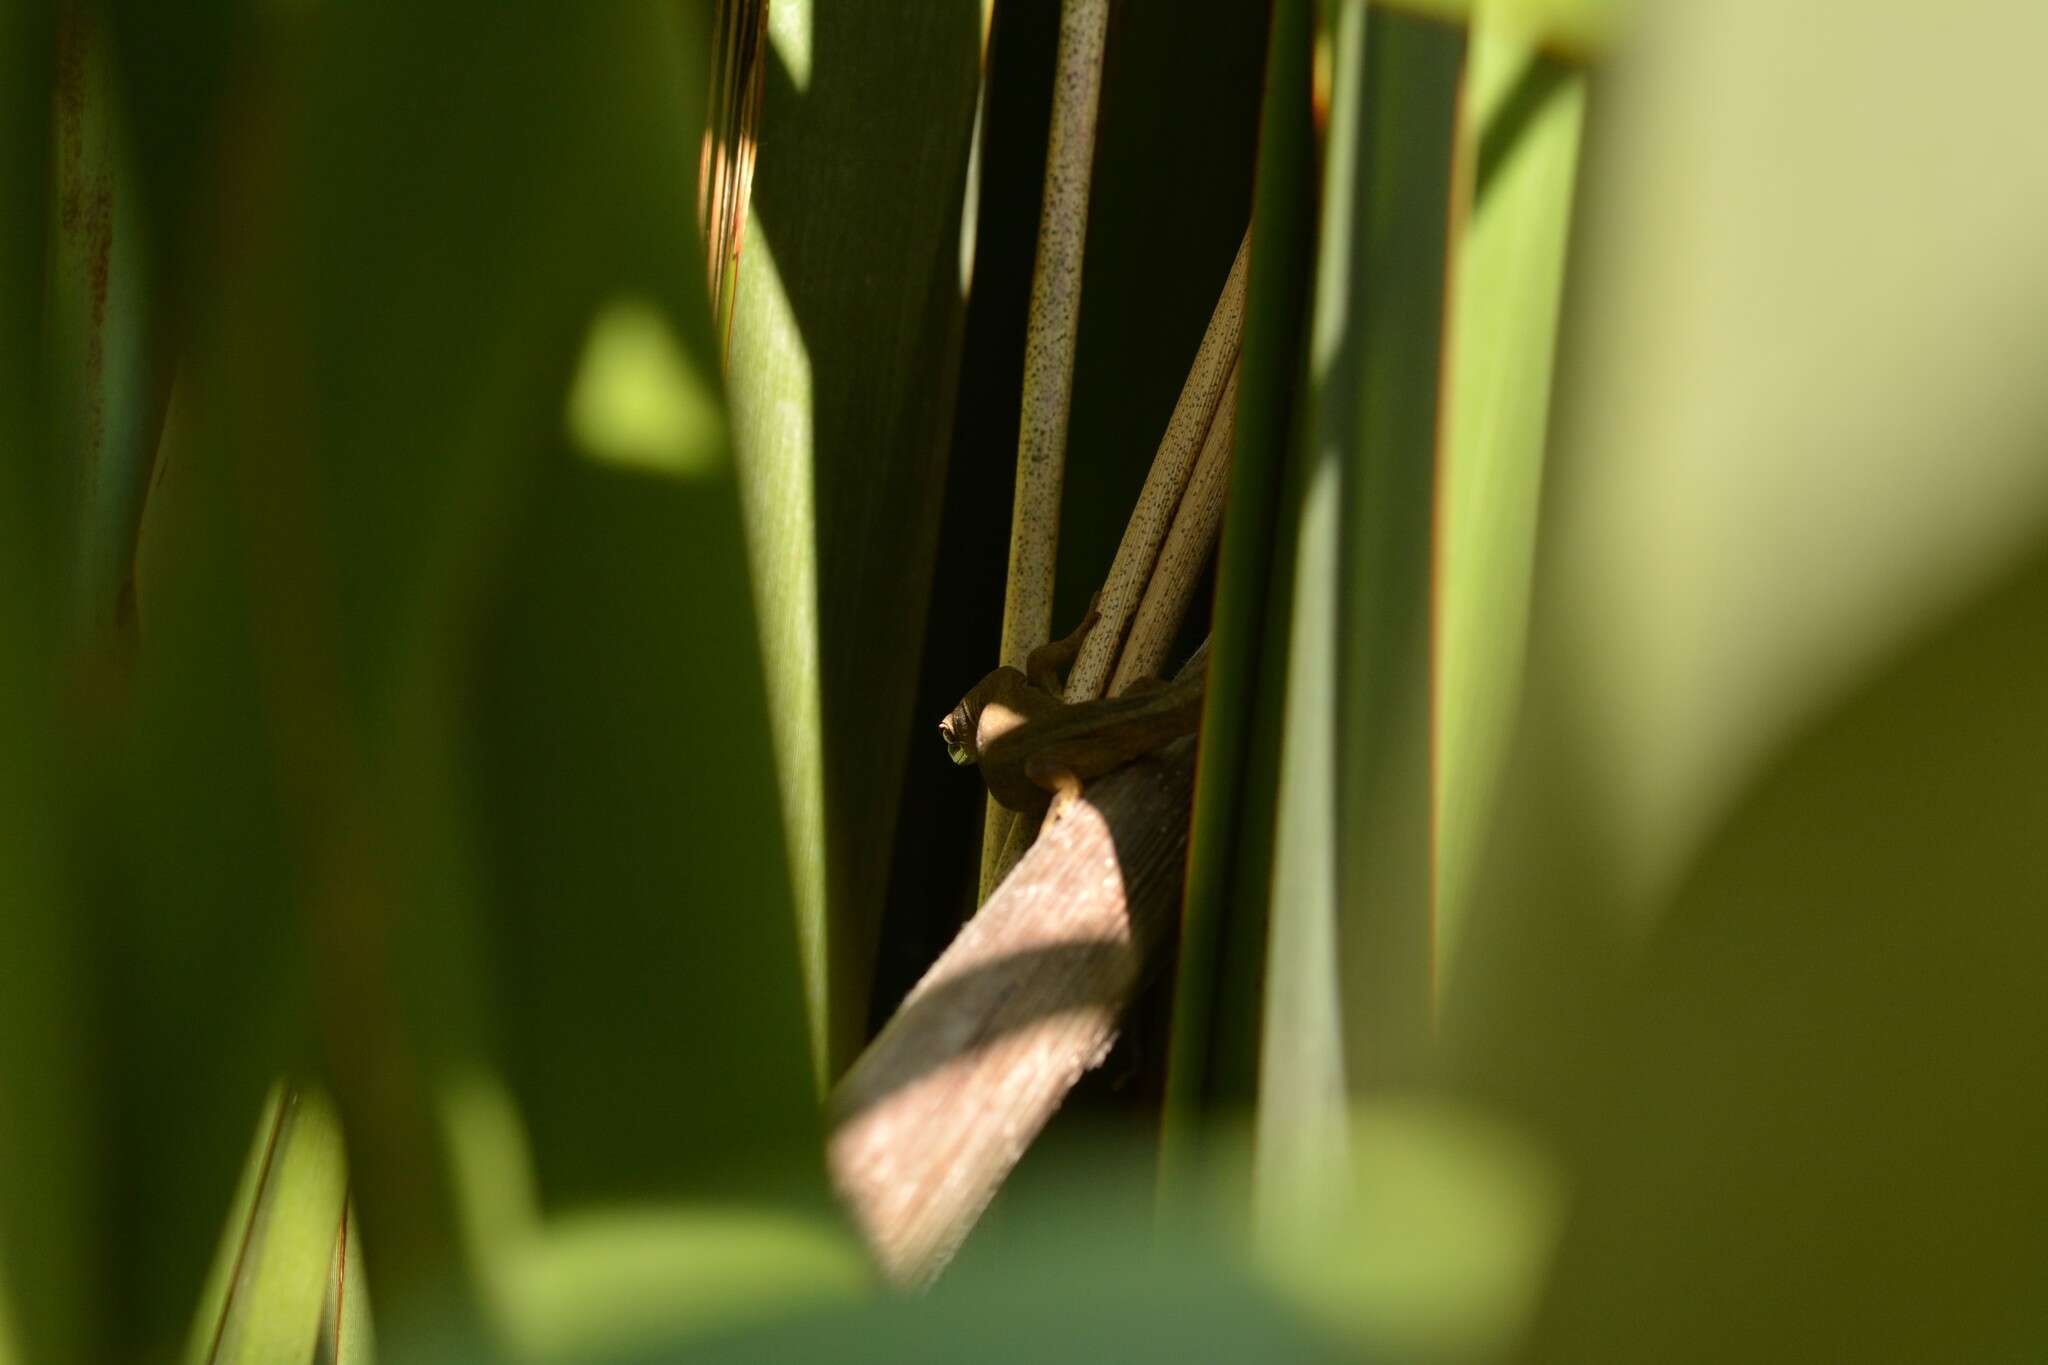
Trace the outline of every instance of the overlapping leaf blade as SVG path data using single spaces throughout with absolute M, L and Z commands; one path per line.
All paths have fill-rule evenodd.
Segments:
M 734 297 L 729 378 L 751 566 L 760 603 L 780 790 L 798 910 L 813 1051 L 821 1080 L 837 1075 L 866 1036 L 867 1006 L 943 492 L 969 262 L 961 237 L 980 74 L 981 18 L 973 0 L 850 7 L 799 1 L 771 6 L 758 157 Z

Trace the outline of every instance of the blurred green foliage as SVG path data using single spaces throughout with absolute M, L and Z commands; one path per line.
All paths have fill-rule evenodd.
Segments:
M 920 731 L 993 654 L 978 563 L 999 553 L 1016 343 L 1002 324 L 1027 277 L 1052 6 L 777 4 L 729 354 L 713 334 L 693 202 L 706 114 L 710 2 L 534 6 L 19 0 L 0 17 L 0 440 L 0 1362 L 926 1359 L 2029 1360 L 2048 1348 L 2042 894 L 2048 886 L 2048 424 L 2039 60 L 2048 15 L 1997 0 L 1744 0 L 1646 7 L 1623 29 L 1604 3 L 1117 5 L 1102 107 L 1061 597 L 1074 610 L 1102 569 L 1252 201 L 1253 269 L 1161 1157 L 1149 1084 L 1084 1109 L 928 1298 L 885 1297 L 828 1198 L 816 1095 L 958 901 L 971 851 L 932 810 L 977 795 Z

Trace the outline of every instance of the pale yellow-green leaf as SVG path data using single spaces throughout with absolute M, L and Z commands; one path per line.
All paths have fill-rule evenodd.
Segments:
M 1442 1101 L 1407 1098 L 1359 1106 L 1349 1115 L 1350 1149 L 1346 1166 L 1323 1187 L 1323 1198 L 1262 1237 L 1260 1264 L 1270 1283 L 1319 1319 L 1395 1358 L 1474 1362 L 1496 1360 L 1523 1327 L 1540 1289 L 1565 1207 L 1563 1183 L 1552 1164 L 1524 1134 L 1480 1111 Z
M 1387 6 L 1450 22 L 1470 23 L 1499 22 L 1507 25 L 1528 38 L 1580 59 L 1601 56 L 1620 34 L 1625 17 L 1634 7 L 1633 0 L 1374 0 Z
M 328 1101 L 316 1091 L 285 1091 L 279 1104 L 277 1123 L 261 1155 L 262 1170 L 233 1258 L 226 1299 L 211 1332 L 203 1320 L 195 1330 L 194 1347 L 205 1341 L 206 1349 L 192 1359 L 212 1365 L 268 1365 L 272 1362 L 310 1358 L 318 1336 L 344 1204 L 347 1177 L 338 1118 Z
M 1967 0 L 1936 7 L 1898 0 L 1837 7 L 1817 0 L 1720 0 L 1650 8 L 1601 93 L 1571 318 L 1576 335 L 1559 422 L 1560 477 L 1548 493 L 1546 532 L 1558 549 L 1541 603 L 1555 614 L 1554 680 L 1582 727 L 1626 898 L 1652 904 L 1762 757 L 1867 666 L 2011 563 L 2048 525 L 2047 399 L 2037 378 L 2048 366 L 2048 162 L 2038 147 L 2048 102 L 2034 59 L 2048 41 L 2048 7 Z
M 1439 963 L 1454 955 L 1472 872 L 1495 801 L 1519 700 L 1557 324 L 1585 103 L 1586 73 L 1545 58 L 1514 32 L 1483 18 L 1472 28 L 1461 151 L 1477 182 L 1453 264 L 1437 550 L 1436 950 Z

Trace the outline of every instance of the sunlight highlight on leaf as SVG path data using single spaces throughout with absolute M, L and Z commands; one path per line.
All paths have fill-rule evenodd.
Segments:
M 776 55 L 780 58 L 792 85 L 799 94 L 806 92 L 810 85 L 814 39 L 814 13 L 809 6 L 784 4 L 769 6 L 768 22 L 770 39 Z
M 739 498 L 758 622 L 783 824 L 787 843 L 814 1066 L 821 1089 L 827 1077 L 831 1012 L 826 901 L 824 769 L 819 671 L 817 564 L 812 542 L 816 520 L 812 471 L 814 388 L 809 350 L 764 233 L 750 230 L 731 342 L 731 371 L 775 376 L 774 386 L 735 381 L 731 394 Z
M 657 308 L 643 300 L 627 298 L 606 305 L 594 320 L 568 397 L 567 426 L 579 450 L 593 459 L 657 473 L 699 478 L 723 473 L 725 445 L 719 399 L 686 356 L 677 337 Z

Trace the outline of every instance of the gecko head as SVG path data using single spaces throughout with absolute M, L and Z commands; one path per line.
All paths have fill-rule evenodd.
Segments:
M 940 723 L 941 736 L 947 746 L 949 756 L 955 764 L 963 766 L 975 763 L 979 757 L 975 742 L 976 720 L 967 702 L 963 700 Z

